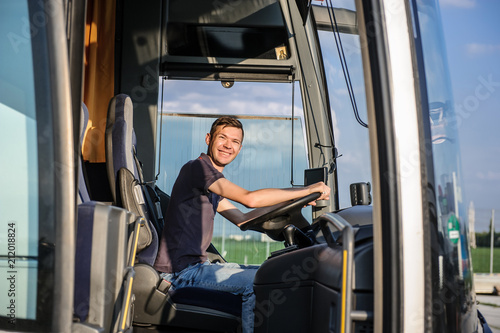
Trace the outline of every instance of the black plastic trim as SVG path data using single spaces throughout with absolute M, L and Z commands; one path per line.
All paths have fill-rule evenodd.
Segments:
M 415 61 L 418 73 L 416 85 L 418 89 L 419 100 L 424 102 L 416 106 L 421 110 L 418 114 L 418 118 L 420 126 L 419 131 L 421 133 L 420 146 L 424 154 L 420 154 L 423 160 L 421 176 L 422 176 L 423 196 L 422 200 L 424 221 L 423 226 L 424 257 L 425 305 L 424 323 L 426 332 L 434 331 L 439 332 L 438 325 L 433 325 L 433 320 L 437 319 L 433 315 L 433 309 L 434 299 L 438 297 L 439 293 L 439 283 L 433 283 L 433 281 L 439 281 L 439 267 L 440 243 L 438 239 L 439 232 L 438 227 L 437 209 L 433 159 L 429 106 L 426 102 L 428 99 L 424 59 L 417 5 L 416 1 L 410 1 L 411 19 L 413 19 L 414 37 L 412 45 L 415 51 Z
M 291 82 L 293 70 L 292 66 L 270 66 L 248 65 L 235 65 L 213 64 L 189 63 L 164 62 L 161 66 L 160 74 L 168 76 L 171 79 L 191 79 L 214 80 L 255 81 Z
M 365 20 L 364 24 L 367 29 L 374 29 L 368 31 L 366 36 L 371 70 L 374 104 L 376 115 L 374 125 L 378 134 L 377 141 L 379 156 L 379 174 L 372 176 L 380 178 L 380 196 L 385 199 L 380 201 L 382 226 L 381 227 L 382 239 L 380 239 L 382 251 L 382 272 L 383 304 L 382 331 L 398 333 L 402 331 L 403 324 L 401 315 L 402 293 L 402 272 L 400 244 L 400 225 L 401 217 L 399 206 L 398 190 L 399 186 L 396 176 L 398 172 L 397 165 L 397 156 L 395 152 L 395 134 L 393 125 L 392 110 L 390 99 L 390 79 L 388 75 L 385 33 L 383 27 L 386 23 L 382 21 L 382 9 L 381 0 L 363 1 L 364 6 Z

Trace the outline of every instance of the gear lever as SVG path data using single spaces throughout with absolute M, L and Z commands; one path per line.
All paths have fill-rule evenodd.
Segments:
M 288 247 L 294 245 L 296 245 L 295 238 L 295 233 L 297 229 L 294 225 L 290 224 L 285 227 L 283 231 L 283 235 L 285 240 L 285 246 Z

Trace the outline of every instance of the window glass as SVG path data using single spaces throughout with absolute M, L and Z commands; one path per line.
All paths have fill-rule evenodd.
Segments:
M 201 0 L 191 1 L 190 10 L 185 10 L 185 1 L 170 1 L 166 13 L 167 18 L 166 37 L 167 54 L 175 56 L 211 57 L 222 57 L 252 59 L 286 59 L 288 52 L 288 35 L 285 27 L 279 2 L 275 0 L 267 1 L 221 2 L 216 2 Z
M 0 48 L 2 55 L 0 66 L 0 140 L 3 144 L 2 153 L 0 157 L 0 169 L 2 173 L 0 180 L 0 212 L 1 220 L 0 243 L 0 316 L 5 317 L 9 324 L 15 325 L 17 319 L 36 319 L 38 236 L 38 169 L 37 126 L 33 66 L 28 7 L 27 2 L 17 0 L 1 1 L 0 8 L 1 17 L 0 22 Z
M 340 208 L 351 207 L 350 192 L 349 184 L 363 182 L 371 182 L 371 171 L 368 129 L 360 124 L 357 120 L 352 106 L 354 102 L 362 122 L 368 125 L 360 43 L 358 35 L 346 34 L 339 34 L 347 66 L 344 65 L 345 73 L 342 67 L 333 32 L 319 31 L 319 36 L 323 57 L 332 113 L 334 137 L 339 156 L 337 160 L 339 200 Z M 351 100 L 348 90 L 345 77 L 347 73 L 352 86 L 354 99 Z
M 457 117 L 454 109 L 451 85 L 439 11 L 436 1 L 416 1 L 420 36 L 422 44 L 428 100 L 434 179 L 434 190 L 436 198 L 437 222 L 437 241 L 432 244 L 432 253 L 439 253 L 439 261 L 437 265 L 435 275 L 440 275 L 434 287 L 439 292 L 434 295 L 433 307 L 436 331 L 446 327 L 451 331 L 455 331 L 459 328 L 444 324 L 444 314 L 455 316 L 458 310 L 454 308 L 457 302 L 442 302 L 442 295 L 453 292 L 464 301 L 463 306 L 469 302 L 463 295 L 469 295 L 472 290 L 472 283 L 470 253 L 467 237 L 468 233 L 468 226 L 465 219 L 465 206 L 462 199 L 462 178 L 460 166 L 459 134 L 456 127 Z
M 169 194 L 180 169 L 188 161 L 196 158 L 203 152 L 207 151 L 205 136 L 210 130 L 211 124 L 219 115 L 233 115 L 238 116 L 243 125 L 245 133 L 241 152 L 234 161 L 225 168 L 223 172 L 226 178 L 248 190 L 272 187 L 282 188 L 291 187 L 292 131 L 293 125 L 293 181 L 295 185 L 303 185 L 303 174 L 308 165 L 303 131 L 302 110 L 300 102 L 300 90 L 295 93 L 296 103 L 292 122 L 292 84 L 236 82 L 232 88 L 228 89 L 222 87 L 220 82 L 208 81 L 181 81 L 165 80 L 164 83 L 162 115 L 158 122 L 161 127 L 161 146 L 159 150 L 160 171 L 157 185 Z M 282 243 L 272 241 L 263 234 L 252 231 L 243 232 L 217 213 L 215 223 L 213 242 L 227 261 L 251 264 L 259 264 L 274 250 L 283 247 Z M 306 217 L 311 218 L 311 209 L 307 208 L 303 212 Z M 239 204 L 234 204 L 244 212 L 249 210 Z

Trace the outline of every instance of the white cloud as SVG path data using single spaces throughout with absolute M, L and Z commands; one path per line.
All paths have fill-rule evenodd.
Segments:
M 253 85 L 249 85 L 249 90 L 246 94 L 255 96 L 259 96 L 259 99 L 268 98 L 272 98 L 276 99 L 277 96 L 281 96 L 285 93 L 289 93 L 291 97 L 291 92 L 292 86 L 287 84 L 286 85 L 280 84 L 257 84 Z M 237 82 L 236 84 L 242 84 Z
M 500 53 L 500 44 L 494 45 L 496 44 L 489 44 L 469 43 L 471 44 L 466 44 L 466 50 L 468 54 L 473 56 L 478 55 L 491 54 L 496 53 Z
M 271 102 L 247 100 L 230 100 L 223 103 L 222 102 L 219 108 L 222 110 L 226 109 L 231 111 L 230 114 L 249 115 L 258 115 L 281 116 L 289 116 L 291 113 L 291 105 L 285 103 L 275 102 Z M 295 107 L 295 114 L 298 115 L 302 112 L 301 108 Z
M 339 89 L 334 89 L 334 94 L 337 96 L 349 96 L 349 92 L 348 92 L 347 88 L 343 88 Z
M 213 107 L 206 107 L 199 103 L 192 103 L 176 101 L 170 102 L 163 102 L 163 113 L 188 113 L 211 114 L 215 114 L 219 113 L 220 109 Z
M 476 0 L 440 0 L 440 6 L 443 7 L 453 7 L 468 8 L 472 8 L 476 6 Z

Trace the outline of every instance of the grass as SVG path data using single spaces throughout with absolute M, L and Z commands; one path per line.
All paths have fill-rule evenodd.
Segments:
M 475 273 L 490 273 L 490 248 L 479 247 L 475 249 L 471 249 L 471 253 L 472 259 L 473 269 Z M 493 255 L 493 273 L 500 273 L 500 248 L 494 248 Z
M 212 241 L 213 244 L 228 262 L 232 262 L 242 264 L 261 264 L 269 256 L 271 252 L 275 251 L 284 247 L 282 242 L 262 242 L 254 239 L 240 241 L 226 238 L 224 244 L 224 248 L 222 245 L 222 237 L 214 237 Z M 227 252 L 224 255 L 223 251 Z
M 479 304 L 486 306 L 488 306 L 496 308 L 500 308 L 500 305 L 495 304 L 493 303 L 483 302 L 479 302 Z
M 233 262 L 241 264 L 261 264 L 269 256 L 271 252 L 281 249 L 284 247 L 282 242 L 263 242 L 253 239 L 240 241 L 226 238 L 224 244 L 225 255 L 223 252 L 222 239 L 221 237 L 214 237 L 212 242 L 215 246 L 228 262 Z M 490 273 L 490 248 L 479 247 L 471 250 L 473 268 L 475 273 Z M 500 248 L 494 248 L 493 273 L 500 273 Z

